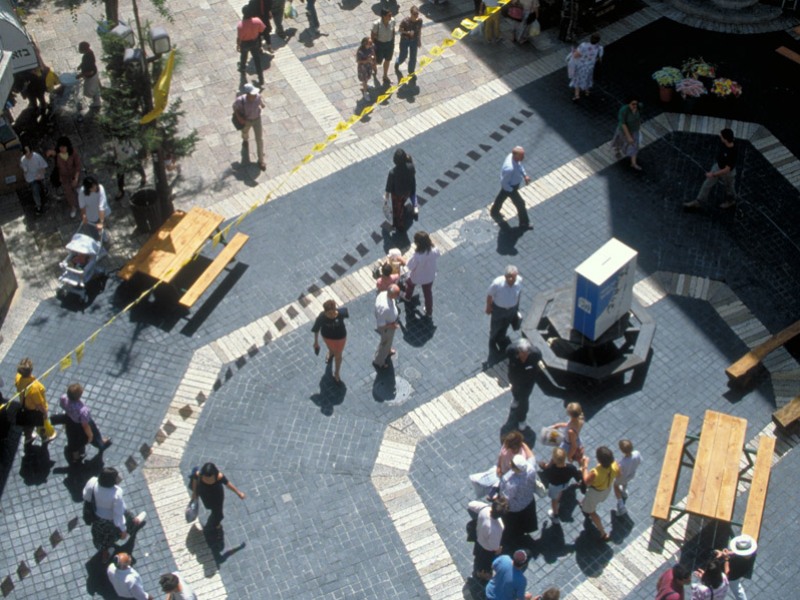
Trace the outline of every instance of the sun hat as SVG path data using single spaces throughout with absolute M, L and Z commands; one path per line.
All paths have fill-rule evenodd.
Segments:
M 731 539 L 729 546 L 729 550 L 735 555 L 743 557 L 749 557 L 756 553 L 757 549 L 757 543 L 754 538 L 746 534 L 742 534 Z

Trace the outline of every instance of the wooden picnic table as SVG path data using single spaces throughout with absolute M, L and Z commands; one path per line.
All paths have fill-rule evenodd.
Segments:
M 199 207 L 193 207 L 187 212 L 177 211 L 172 214 L 156 233 L 152 235 L 139 251 L 118 273 L 123 280 L 129 280 L 137 273 L 141 273 L 154 279 L 168 283 L 172 282 L 185 264 L 198 252 L 219 227 L 225 217 Z
M 739 478 L 740 464 L 744 447 L 747 425 L 747 420 L 711 410 L 706 410 L 704 417 L 698 447 L 693 468 L 693 472 L 686 504 L 686 512 L 704 517 L 730 522 L 732 519 Z

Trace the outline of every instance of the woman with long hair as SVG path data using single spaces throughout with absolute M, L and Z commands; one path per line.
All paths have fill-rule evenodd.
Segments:
M 437 262 L 440 252 L 435 246 L 428 233 L 424 231 L 418 231 L 414 236 L 415 252 L 406 265 L 408 272 L 406 283 L 404 300 L 408 303 L 411 299 L 416 285 L 421 285 L 425 303 L 425 318 L 431 318 L 433 309 L 432 285 L 436 275 Z

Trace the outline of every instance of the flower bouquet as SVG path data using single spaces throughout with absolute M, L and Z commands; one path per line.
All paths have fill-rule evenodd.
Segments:
M 684 78 L 681 71 L 674 67 L 663 67 L 652 74 L 652 78 L 657 82 L 659 86 L 668 87 L 673 87 Z
M 710 63 L 708 63 L 701 57 L 699 58 L 690 58 L 683 63 L 681 70 L 687 78 L 696 79 L 700 77 L 714 78 L 716 74 L 716 66 Z
M 726 78 L 718 78 L 713 81 L 711 89 L 711 93 L 719 97 L 725 97 L 730 96 L 739 97 L 742 93 L 742 86 L 736 82 Z
M 688 97 L 697 98 L 708 93 L 708 91 L 702 82 L 694 78 L 686 78 L 677 83 L 675 88 L 677 92 L 681 94 L 684 98 Z

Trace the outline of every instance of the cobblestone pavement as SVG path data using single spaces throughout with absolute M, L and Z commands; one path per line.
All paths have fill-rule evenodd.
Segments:
M 478 598 L 468 581 L 472 547 L 464 542 L 465 504 L 472 497 L 467 475 L 492 464 L 510 400 L 501 365 L 484 373 L 486 321 L 481 309 L 487 283 L 512 261 L 525 279 L 525 307 L 537 292 L 568 284 L 575 266 L 612 235 L 639 250 L 636 293 L 659 325 L 647 369 L 622 386 L 573 385 L 564 392 L 543 378 L 534 395 L 530 420 L 535 430 L 560 418 L 564 403 L 579 399 L 587 411 L 585 442 L 589 449 L 629 436 L 646 459 L 631 491 L 629 519 L 601 513 L 612 526 L 612 544 L 600 547 L 583 529 L 575 503 L 561 530 L 541 516 L 527 578 L 532 593 L 559 584 L 572 598 L 651 598 L 656 574 L 670 559 L 699 560 L 704 533 L 719 526 L 684 518 L 667 535 L 652 526 L 649 510 L 672 412 L 688 414 L 694 431 L 707 407 L 748 419 L 748 441 L 772 432 L 769 413 L 797 393 L 798 364 L 786 350 L 769 357 L 769 375 L 743 394 L 729 391 L 723 369 L 749 346 L 799 317 L 795 204 L 799 197 L 798 149 L 792 135 L 766 126 L 786 107 L 759 113 L 776 92 L 759 82 L 771 72 L 774 43 L 793 44 L 787 35 L 738 36 L 730 46 L 763 58 L 762 69 L 734 73 L 761 98 L 732 114 L 710 102 L 688 118 L 656 105 L 648 74 L 667 60 L 641 41 L 677 34 L 655 2 L 603 29 L 608 54 L 594 94 L 576 107 L 568 99 L 563 62 L 564 48 L 549 34 L 539 50 L 466 42 L 449 49 L 421 76 L 418 96 L 391 99 L 345 139 L 301 169 L 276 199 L 253 213 L 241 226 L 252 237 L 233 269 L 190 315 L 178 315 L 153 299 L 141 304 L 100 334 L 80 364 L 47 379 L 51 406 L 72 379 L 84 381 L 96 419 L 115 442 L 104 459 L 124 471 L 126 498 L 134 510 L 147 509 L 151 520 L 134 541 L 138 568 L 152 594 L 160 573 L 179 568 L 204 598 L 417 598 Z M 186 52 L 175 82 L 203 139 L 197 155 L 184 163 L 178 204 L 212 206 L 230 218 L 260 198 L 357 104 L 352 64 L 354 22 L 365 32 L 378 6 L 319 4 L 325 37 L 311 40 L 300 31 L 277 53 L 267 73 L 270 147 L 268 177 L 237 167 L 239 139 L 226 125 L 236 77 L 231 31 L 238 5 L 175 3 L 174 40 Z M 78 473 L 67 470 L 59 438 L 36 470 L 23 462 L 14 439 L 5 447 L 2 493 L 0 588 L 7 597 L 113 597 L 93 553 L 89 532 L 79 521 L 78 490 L 99 462 Z M 3 325 L 0 357 L 6 387 L 19 357 L 30 355 L 40 369 L 51 365 L 134 297 L 112 278 L 84 310 L 52 299 L 52 260 L 73 226 L 54 211 L 37 225 L 8 201 L 4 230 L 21 270 L 24 290 Z M 393 148 L 400 144 L 416 158 L 423 207 L 420 222 L 442 250 L 435 290 L 434 327 L 404 307 L 393 368 L 377 375 L 369 363 L 374 346 L 371 267 L 391 246 L 409 244 L 382 228 L 378 198 Z M 788 593 L 798 574 L 786 545 L 799 531 L 785 509 L 796 498 L 794 438 L 779 437 L 754 579 L 747 587 L 754 597 Z M 200 524 L 185 524 L 186 476 L 193 466 L 212 459 L 248 497 L 243 503 L 227 494 L 224 545 L 208 545 Z M 682 213 L 714 152 L 717 130 L 731 123 L 740 138 L 739 203 L 735 212 Z M 522 190 L 535 230 L 526 234 L 495 225 L 485 210 L 497 189 L 496 172 L 511 146 L 525 144 L 533 184 Z M 647 81 L 642 175 L 615 163 L 607 145 L 621 97 L 637 81 Z M 341 388 L 310 349 L 309 323 L 329 296 L 351 308 Z M 93 6 L 73 21 L 42 6 L 27 21 L 48 54 L 69 67 L 72 48 L 93 26 Z M 425 28 L 425 43 L 443 37 L 471 7 L 454 2 L 422 9 L 434 21 Z M 124 208 L 118 211 L 112 264 L 120 264 L 142 238 L 129 237 Z M 685 53 L 705 51 L 705 35 L 684 36 Z M 61 128 L 79 135 L 83 126 L 61 120 Z M 89 128 L 82 142 L 90 153 L 96 142 Z M 744 514 L 746 485 L 734 516 Z M 685 476 L 675 498 L 687 493 Z

